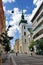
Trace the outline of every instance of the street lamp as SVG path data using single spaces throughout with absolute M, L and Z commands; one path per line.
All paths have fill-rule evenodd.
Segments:
M 13 9 L 11 13 L 14 13 Z

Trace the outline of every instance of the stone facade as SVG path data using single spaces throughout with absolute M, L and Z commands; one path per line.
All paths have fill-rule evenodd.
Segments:
M 19 52 L 19 40 L 18 38 L 15 42 L 14 49 L 15 52 Z
M 28 21 L 24 19 L 24 15 L 22 11 L 21 21 L 20 22 L 19 28 L 20 26 L 20 31 L 19 44 L 19 52 L 22 53 L 28 53 L 29 49 L 28 45 L 29 47 L 29 42 L 28 33 L 30 36 L 29 32 L 28 27 L 29 29 L 29 26 L 27 22 Z
M 28 53 L 29 51 L 29 45 L 31 40 L 29 39 L 31 39 L 30 36 L 30 32 L 28 30 L 28 24 L 24 23 L 21 23 L 20 26 L 21 31 L 20 32 L 19 45 L 19 52 L 22 53 Z

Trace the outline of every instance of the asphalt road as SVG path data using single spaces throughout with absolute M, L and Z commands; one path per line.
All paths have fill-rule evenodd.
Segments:
M 43 65 L 43 56 L 30 56 L 26 54 L 18 54 L 18 55 L 17 57 L 14 53 L 13 56 L 13 58 L 17 65 Z

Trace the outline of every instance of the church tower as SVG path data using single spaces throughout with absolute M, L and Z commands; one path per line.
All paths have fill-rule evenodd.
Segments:
M 19 50 L 20 53 L 24 53 L 28 52 L 28 48 L 27 37 L 27 30 L 28 32 L 27 28 L 28 24 L 26 19 L 25 21 L 24 15 L 22 10 L 21 20 L 19 24 L 20 28 L 20 37 L 19 44 L 19 48 L 20 52 Z

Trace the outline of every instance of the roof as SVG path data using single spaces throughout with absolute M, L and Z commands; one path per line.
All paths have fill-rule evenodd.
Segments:
M 27 23 L 27 20 L 21 20 L 19 24 L 20 25 L 22 23 Z
M 20 25 L 22 23 L 27 23 L 27 20 L 24 19 L 24 15 L 22 10 L 22 12 L 21 20 L 19 24 Z

